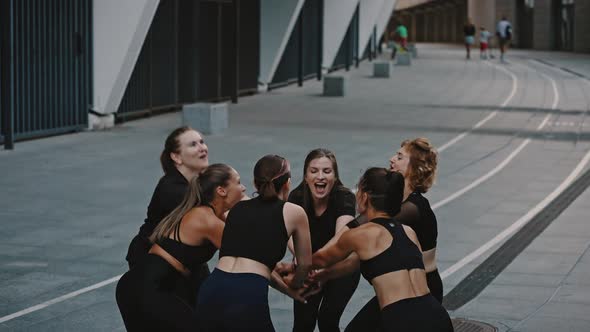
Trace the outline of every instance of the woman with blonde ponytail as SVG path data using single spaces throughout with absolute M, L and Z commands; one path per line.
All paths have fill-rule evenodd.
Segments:
M 149 238 L 153 244 L 146 258 L 122 276 L 117 286 L 116 295 L 118 305 L 126 327 L 128 331 L 182 331 L 195 330 L 196 324 L 194 312 L 196 287 L 200 287 L 190 277 L 199 270 L 215 253 L 220 246 L 225 225 L 222 219 L 225 213 L 244 197 L 245 188 L 240 182 L 239 174 L 232 168 L 224 164 L 215 164 L 208 167 L 197 177 L 192 178 L 182 203 L 177 207 L 158 224 Z

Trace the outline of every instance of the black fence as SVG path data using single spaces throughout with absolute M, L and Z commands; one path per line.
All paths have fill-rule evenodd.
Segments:
M 1 79 L 0 92 L 1 117 L 0 122 L 1 133 L 0 140 L 10 149 L 14 140 L 32 138 L 84 129 L 88 124 L 88 112 L 92 97 L 92 0 L 2 0 L 0 4 L 0 17 L 1 33 L 0 50 L 1 54 L 0 75 Z
M 323 0 L 306 0 L 300 13 L 289 39 L 269 88 L 275 88 L 303 80 L 316 77 L 320 77 L 321 73 L 323 21 Z
M 247 94 L 256 92 L 258 83 L 260 38 L 259 34 L 260 20 L 260 1 L 218 0 L 185 1 L 180 0 L 162 0 L 159 4 L 116 116 L 121 119 L 143 113 L 178 108 L 183 104 L 199 101 L 217 101 L 237 98 L 238 94 Z

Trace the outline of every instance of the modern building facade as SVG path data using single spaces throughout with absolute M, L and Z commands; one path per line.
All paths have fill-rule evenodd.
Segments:
M 422 42 L 447 42 L 460 43 L 463 39 L 462 27 L 470 17 L 477 27 L 483 26 L 494 33 L 496 24 L 504 15 L 512 23 L 514 32 L 513 46 L 523 48 L 543 50 L 552 50 L 582 52 L 590 52 L 590 20 L 586 19 L 590 16 L 590 1 L 584 0 L 399 0 L 396 9 L 395 17 L 391 24 L 391 29 L 401 22 L 408 26 L 411 40 Z
M 484 26 L 493 31 L 497 21 L 504 15 L 514 24 L 514 46 L 533 49 L 590 52 L 590 0 L 190 0 L 2 0 L 0 4 L 0 143 L 11 149 L 14 141 L 80 130 L 95 126 L 109 126 L 116 122 L 178 108 L 187 103 L 230 100 L 237 103 L 239 96 L 262 92 L 294 83 L 301 85 L 308 79 L 320 79 L 328 72 L 349 68 L 376 55 L 382 37 L 386 38 L 400 21 L 408 26 L 411 41 L 463 43 L 463 24 L 469 16 L 477 26 Z
M 397 0 L 140 0 L 5 0 L 0 2 L 1 55 L 0 116 L 0 141 L 9 149 L 15 140 L 31 138 L 85 129 L 93 124 L 108 124 L 165 110 L 177 109 L 184 104 L 205 101 L 238 100 L 239 96 L 261 92 L 293 83 L 303 84 L 306 79 L 321 79 L 323 74 L 351 66 L 366 58 L 373 58 L 377 49 L 377 37 L 384 32 Z

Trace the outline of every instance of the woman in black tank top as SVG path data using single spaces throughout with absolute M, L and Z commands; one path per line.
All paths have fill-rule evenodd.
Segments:
M 349 222 L 355 217 L 355 196 L 348 188 L 344 187 L 339 177 L 338 166 L 335 155 L 330 150 L 319 148 L 309 152 L 304 162 L 303 175 L 303 180 L 299 186 L 290 193 L 288 201 L 304 207 L 309 221 L 313 253 L 325 245 Z M 320 332 L 331 331 L 340 331 L 339 326 L 340 320 L 345 308 L 356 289 L 360 278 L 360 270 L 353 273 L 324 283 L 318 293 L 307 297 L 307 302 L 294 301 L 294 321 L 293 332 L 313 332 L 317 323 Z
M 287 159 L 274 155 L 267 155 L 257 162 L 254 169 L 254 181 L 258 194 L 255 198 L 237 203 L 228 214 L 217 267 L 203 284 L 199 294 L 197 312 L 200 331 L 274 331 L 268 304 L 268 286 L 271 280 L 272 286 L 294 297 L 298 297 L 308 273 L 311 260 L 311 247 L 308 221 L 303 209 L 295 204 L 285 202 L 290 188 L 290 167 Z M 294 274 L 285 279 L 273 272 L 274 267 L 284 256 L 288 240 L 292 235 L 294 239 L 295 255 L 299 264 Z
M 404 178 L 400 173 L 381 168 L 370 168 L 363 175 L 359 181 L 356 197 L 359 211 L 369 222 L 343 233 L 337 241 L 321 249 L 312 256 L 312 268 L 323 268 L 337 263 L 355 254 L 363 275 L 374 287 L 381 312 L 380 317 L 380 327 L 382 331 L 419 331 L 442 332 L 453 331 L 452 323 L 446 311 L 430 293 L 428 289 L 420 245 L 415 232 L 410 227 L 400 224 L 393 216 L 399 213 L 404 192 Z
M 190 279 L 191 274 L 197 273 L 219 248 L 224 227 L 223 215 L 243 197 L 245 189 L 241 184 L 238 173 L 232 168 L 223 164 L 215 164 L 208 167 L 197 177 L 192 178 L 182 203 L 158 224 L 150 238 L 153 245 L 146 257 L 121 277 L 117 285 L 116 294 L 117 303 L 128 331 L 182 331 L 195 330 L 197 325 L 194 314 L 195 298 L 194 284 Z

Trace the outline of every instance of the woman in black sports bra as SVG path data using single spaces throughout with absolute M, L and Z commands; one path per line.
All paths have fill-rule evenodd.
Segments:
M 200 291 L 196 310 L 201 331 L 255 331 L 259 332 L 274 331 L 268 304 L 268 294 L 269 284 L 291 296 L 297 292 L 289 291 L 295 289 L 303 290 L 303 284 L 308 274 L 311 261 L 311 245 L 308 221 L 304 210 L 300 206 L 286 201 L 290 187 L 290 164 L 285 158 L 275 155 L 267 155 L 260 159 L 254 167 L 254 183 L 259 195 L 252 199 L 240 202 L 233 207 L 227 217 L 217 267 L 203 284 Z M 275 265 L 284 257 L 288 240 L 292 236 L 294 240 L 295 255 L 298 265 L 294 274 L 284 279 L 274 272 Z
M 400 173 L 381 168 L 369 168 L 359 181 L 356 197 L 358 212 L 370 222 L 343 233 L 335 244 L 324 247 L 314 254 L 312 260 L 312 268 L 324 268 L 345 259 L 353 253 L 359 257 L 361 273 L 374 287 L 381 312 L 380 326 L 383 331 L 421 331 L 442 332 L 453 331 L 452 323 L 445 309 L 430 293 L 428 289 L 420 245 L 416 233 L 409 227 L 390 217 L 399 213 L 404 192 L 404 178 Z
M 182 331 L 195 330 L 197 325 L 194 314 L 195 300 L 194 284 L 190 279 L 191 274 L 199 271 L 214 254 L 220 246 L 224 227 L 222 216 L 244 196 L 245 187 L 240 183 L 240 177 L 234 169 L 224 164 L 215 164 L 206 168 L 199 176 L 192 179 L 182 203 L 159 223 L 150 238 L 153 244 L 146 258 L 122 276 L 117 285 L 116 294 L 117 303 L 128 331 Z

